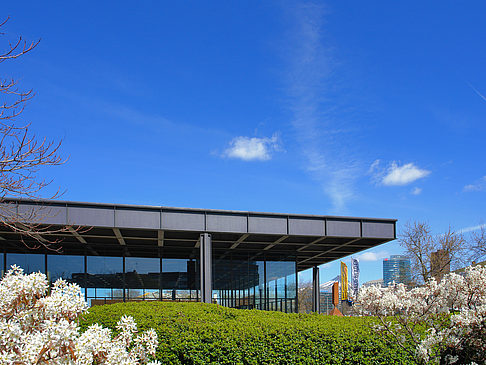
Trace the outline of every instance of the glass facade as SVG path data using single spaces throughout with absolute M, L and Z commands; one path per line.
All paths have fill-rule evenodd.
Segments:
M 296 266 L 295 261 L 280 261 L 252 260 L 251 257 L 245 260 L 228 256 L 223 259 L 213 259 L 213 302 L 224 306 L 242 309 L 256 309 L 292 312 L 297 312 L 296 273 Z
M 402 283 L 408 285 L 411 283 L 411 264 L 409 256 L 399 255 L 392 255 L 388 258 L 383 260 L 383 275 L 384 285 L 387 286 L 393 282 L 397 283 Z
M 158 300 L 177 301 L 200 301 L 200 285 L 199 260 L 156 257 L 109 256 L 42 254 L 5 253 L 0 255 L 3 270 L 14 264 L 21 267 L 28 273 L 40 271 L 46 273 L 51 283 L 61 278 L 80 286 L 89 305 L 109 304 L 124 301 Z M 297 280 L 296 265 L 294 260 L 289 261 L 267 260 L 261 255 L 258 260 L 250 256 L 228 257 L 220 259 L 213 258 L 213 303 L 234 308 L 272 310 L 291 312 L 297 312 L 297 297 L 296 284 Z
M 199 288 L 199 267 L 198 260 L 192 259 L 175 259 L 171 258 L 167 259 L 162 258 L 162 263 L 161 286 L 163 300 L 184 301 L 198 301 L 200 297 Z
M 160 258 L 153 258 L 125 257 L 125 295 L 127 300 L 156 300 L 160 299 L 160 266 L 161 262 Z
M 86 293 L 85 289 L 86 285 L 85 280 L 85 256 L 63 255 L 47 255 L 47 276 L 51 283 L 53 283 L 61 278 L 69 282 L 78 284 L 81 288 L 86 298 Z
M 90 305 L 99 304 L 104 304 L 125 300 L 124 287 L 123 257 L 87 256 L 87 271 L 86 278 L 87 300 Z
M 41 254 L 30 254 L 12 253 L 8 253 L 6 263 L 8 269 L 14 264 L 21 267 L 25 271 L 23 272 L 27 274 L 35 272 L 39 272 L 46 273 L 45 260 L 45 255 Z

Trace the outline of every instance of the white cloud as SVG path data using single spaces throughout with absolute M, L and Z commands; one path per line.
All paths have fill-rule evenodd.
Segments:
M 478 180 L 473 184 L 466 185 L 463 190 L 466 192 L 482 191 L 486 191 L 486 176 L 484 176 Z
M 389 257 L 389 253 L 386 251 L 378 251 L 376 252 L 370 251 L 361 254 L 356 257 L 360 260 L 358 261 L 376 261 Z
M 392 162 L 381 182 L 384 185 L 389 186 L 406 185 L 411 183 L 417 180 L 425 177 L 429 175 L 430 171 L 424 169 L 420 169 L 412 163 L 408 163 L 401 166 L 399 166 L 396 162 Z
M 421 194 L 422 190 L 422 188 L 416 187 L 412 190 L 411 194 L 413 195 L 417 195 Z
M 272 137 L 267 137 L 263 138 L 238 136 L 232 139 L 229 144 L 229 147 L 224 151 L 223 156 L 230 158 L 240 159 L 245 161 L 260 160 L 262 161 L 271 159 L 272 153 L 279 150 L 279 141 L 278 137 L 275 133 Z

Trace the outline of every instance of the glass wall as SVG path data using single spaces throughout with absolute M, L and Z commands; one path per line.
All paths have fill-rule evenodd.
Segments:
M 61 278 L 69 282 L 78 284 L 81 288 L 82 292 L 86 295 L 85 289 L 86 285 L 85 268 L 85 256 L 56 255 L 47 255 L 47 276 L 51 283 L 53 283 Z
M 268 300 L 267 310 L 272 310 L 288 312 L 297 312 L 296 303 L 296 266 L 294 261 L 266 261 L 267 302 Z
M 290 312 L 296 312 L 297 308 L 296 275 L 296 266 L 294 261 L 276 261 L 254 260 L 250 257 L 244 261 L 241 257 L 234 258 L 229 255 L 220 260 L 213 257 L 213 302 L 229 307 L 244 309 L 257 309 Z
M 259 276 L 258 266 L 254 261 L 244 260 L 240 257 L 235 259 L 229 256 L 219 260 L 213 257 L 213 302 L 225 306 L 244 309 L 250 309 L 255 308 L 255 287 L 258 287 L 260 279 L 263 284 L 263 266 Z
M 199 288 L 199 269 L 198 260 L 192 259 L 162 259 L 162 269 L 161 280 L 162 298 L 163 300 L 186 301 L 198 301 L 200 297 Z
M 123 257 L 88 256 L 87 257 L 87 267 L 86 284 L 88 305 L 111 303 L 125 300 L 124 293 L 124 288 Z
M 105 304 L 124 301 L 153 300 L 186 301 L 200 301 L 199 260 L 154 257 L 106 256 L 83 256 L 48 254 L 30 254 L 8 253 L 0 256 L 0 267 L 15 264 L 21 267 L 28 273 L 39 271 L 46 273 L 51 283 L 61 278 L 80 286 L 89 305 Z M 295 261 L 281 260 L 265 260 L 263 255 L 244 256 L 240 254 L 234 257 L 228 255 L 218 259 L 213 255 L 213 303 L 234 308 L 272 310 L 287 312 L 297 312 L 296 267 Z
M 9 270 L 11 266 L 15 264 L 23 269 L 25 274 L 29 274 L 35 272 L 39 272 L 46 273 L 45 266 L 45 254 L 34 254 L 12 253 L 7 253 L 6 263 L 7 267 L 7 270 Z
M 155 258 L 125 257 L 125 296 L 126 300 L 156 300 L 160 299 L 160 272 L 161 258 Z

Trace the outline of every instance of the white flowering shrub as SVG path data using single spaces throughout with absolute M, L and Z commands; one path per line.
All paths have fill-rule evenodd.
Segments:
M 56 280 L 48 296 L 49 285 L 46 276 L 41 273 L 24 274 L 22 269 L 14 265 L 5 275 L 0 282 L 0 364 L 24 365 L 39 364 L 68 364 L 72 365 L 111 364 L 147 364 L 154 355 L 158 344 L 157 335 L 153 329 L 134 337 L 137 332 L 137 327 L 132 317 L 123 316 L 117 325 L 120 334 L 113 338 L 110 330 L 94 324 L 81 334 L 78 327 L 77 320 L 88 308 L 80 289 L 76 284 L 69 284 L 62 279 Z M 159 364 L 155 361 L 148 364 Z
M 414 344 L 418 362 L 426 363 L 455 364 L 486 363 L 486 268 L 481 266 L 467 267 L 463 276 L 453 273 L 446 275 L 439 284 L 433 279 L 429 280 L 425 285 L 409 290 L 402 284 L 392 285 L 386 288 L 372 287 L 362 288 L 359 293 L 357 304 L 363 314 L 369 314 L 377 317 L 382 325 L 375 327 L 380 331 L 384 331 L 392 335 L 399 344 L 406 348 L 406 344 Z

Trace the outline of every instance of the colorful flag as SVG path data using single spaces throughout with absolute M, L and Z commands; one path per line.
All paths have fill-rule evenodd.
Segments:
M 355 301 L 356 299 L 358 294 L 359 286 L 359 275 L 360 271 L 359 266 L 359 260 L 357 259 L 352 258 L 351 260 L 352 274 L 351 282 L 352 286 L 352 290 Z
M 341 300 L 347 300 L 348 298 L 348 274 L 347 265 L 343 262 L 341 260 Z

